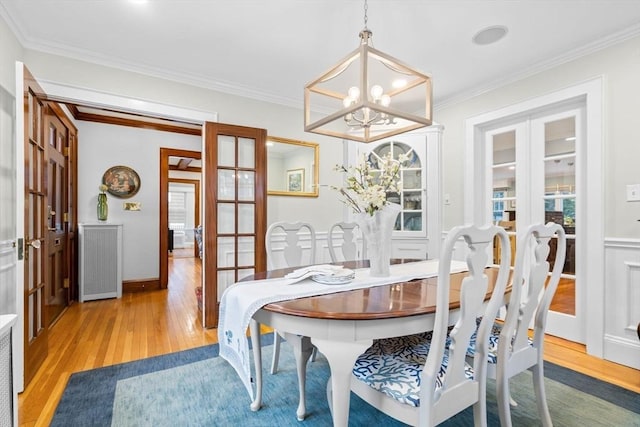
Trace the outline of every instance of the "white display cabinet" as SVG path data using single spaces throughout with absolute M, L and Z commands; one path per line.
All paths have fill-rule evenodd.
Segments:
M 368 144 L 346 141 L 346 166 L 358 164 L 364 154 L 370 160 L 375 170 L 376 158 L 391 152 L 396 160 L 402 153 L 410 157 L 403 165 L 401 171 L 402 185 L 398 193 L 388 193 L 388 200 L 400 204 L 402 209 L 396 221 L 392 241 L 392 257 L 418 259 L 437 258 L 439 253 L 441 237 L 442 197 L 440 163 L 441 165 L 441 144 L 442 126 L 434 125 L 427 128 L 399 135 L 383 140 Z M 347 221 L 353 221 L 352 213 L 347 209 L 344 215 Z

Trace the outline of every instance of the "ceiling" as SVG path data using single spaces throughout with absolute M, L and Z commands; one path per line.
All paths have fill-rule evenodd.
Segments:
M 156 0 L 146 1 L 0 0 L 0 13 L 26 48 L 134 71 L 251 98 L 302 108 L 304 85 L 324 72 L 358 46 L 358 32 L 364 27 L 363 0 Z M 368 0 L 368 28 L 373 31 L 373 42 L 375 47 L 432 76 L 435 109 L 515 80 L 636 35 L 640 34 L 640 0 Z M 508 27 L 506 37 L 493 44 L 476 46 L 471 39 L 481 29 L 498 25 Z

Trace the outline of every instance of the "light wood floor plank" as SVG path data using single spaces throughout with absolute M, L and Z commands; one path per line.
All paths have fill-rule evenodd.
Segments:
M 19 421 L 21 426 L 48 426 L 71 373 L 198 347 L 217 342 L 217 330 L 203 330 L 200 326 L 196 305 L 195 286 L 199 281 L 201 268 L 198 258 L 170 258 L 170 286 L 168 290 L 126 294 L 120 299 L 113 299 L 73 304 L 51 329 L 49 336 L 49 355 L 31 383 L 19 397 Z M 545 341 L 545 359 L 640 393 L 640 371 L 625 367 L 586 355 L 584 346 L 549 336 Z

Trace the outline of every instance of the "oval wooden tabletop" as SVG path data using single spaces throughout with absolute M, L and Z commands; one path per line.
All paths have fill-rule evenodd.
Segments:
M 434 313 L 436 302 L 437 277 L 405 282 L 302 298 L 268 304 L 262 308 L 268 311 L 304 317 L 327 319 L 354 320 L 363 320 L 402 317 L 425 314 Z M 467 272 L 451 274 L 450 291 L 450 308 L 454 309 L 459 307 L 460 288 L 463 278 L 467 276 Z M 258 273 L 243 280 L 254 280 L 268 278 L 282 277 L 294 269 L 283 269 L 262 273 Z M 498 268 L 488 268 L 484 271 L 487 276 L 489 285 L 487 297 L 490 297 L 498 272 Z M 347 268 L 363 268 L 366 264 L 349 262 L 344 264 Z

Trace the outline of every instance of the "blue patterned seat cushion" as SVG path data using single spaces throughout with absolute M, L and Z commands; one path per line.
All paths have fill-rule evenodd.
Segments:
M 420 373 L 425 363 L 431 344 L 432 331 L 407 336 L 376 340 L 370 348 L 358 358 L 353 369 L 353 373 L 357 378 L 376 390 L 402 403 L 416 407 L 420 405 L 419 399 L 420 381 Z M 436 390 L 441 388 L 445 378 L 448 361 L 448 344 L 436 381 Z M 465 368 L 466 378 L 473 379 L 473 368 L 467 364 Z
M 488 362 L 492 364 L 497 364 L 497 355 L 499 338 L 503 325 L 494 321 L 489 338 L 488 355 Z M 476 348 L 477 328 L 476 331 L 472 334 L 469 345 L 467 351 L 467 356 L 474 357 Z M 482 318 L 477 318 L 476 321 L 478 328 L 482 319 Z M 531 338 L 528 338 L 529 345 L 533 346 L 533 342 Z

